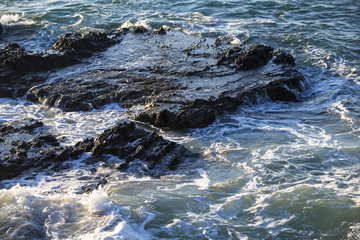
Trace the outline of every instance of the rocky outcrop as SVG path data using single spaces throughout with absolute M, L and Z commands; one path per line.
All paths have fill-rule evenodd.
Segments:
M 141 36 L 130 34 L 124 35 L 121 42 L 109 52 L 104 52 L 104 58 L 108 56 L 117 59 L 113 65 L 126 66 L 116 69 L 110 68 L 88 72 L 82 72 L 70 78 L 60 79 L 47 85 L 33 87 L 27 94 L 27 99 L 53 107 L 59 107 L 66 111 L 83 110 L 90 110 L 112 102 L 119 102 L 125 107 L 138 109 L 134 119 L 150 123 L 155 126 L 175 129 L 204 127 L 213 122 L 217 116 L 227 111 L 234 111 L 239 105 L 255 103 L 263 100 L 282 101 L 296 101 L 300 99 L 304 86 L 305 80 L 302 74 L 296 70 L 295 60 L 291 55 L 280 50 L 275 50 L 271 47 L 262 45 L 248 46 L 234 46 L 228 43 L 214 39 L 203 39 L 195 36 L 191 36 L 175 31 L 167 31 L 166 35 L 149 33 Z M 144 32 L 142 30 L 133 31 Z M 125 54 L 131 52 L 131 55 Z
M 106 131 L 94 139 L 88 139 L 78 143 L 74 146 L 66 147 L 62 147 L 54 136 L 45 131 L 41 122 L 31 119 L 27 119 L 20 121 L 10 122 L 0 125 L 0 180 L 16 177 L 24 170 L 31 168 L 38 167 L 42 168 L 57 164 L 70 159 L 75 159 L 85 152 L 89 152 L 98 157 L 109 154 L 116 156 L 124 160 L 123 164 L 114 167 L 114 169 L 125 171 L 135 162 L 142 162 L 146 167 L 142 171 L 152 176 L 162 175 L 189 165 L 198 167 L 201 162 L 199 156 L 192 153 L 184 147 L 164 139 L 154 132 L 148 132 L 138 127 L 133 123 L 122 123 Z
M 112 102 L 119 102 L 125 107 L 142 109 L 134 115 L 136 120 L 148 122 L 157 127 L 166 127 L 174 129 L 203 127 L 213 122 L 216 117 L 227 111 L 232 111 L 242 104 L 254 103 L 266 99 L 276 101 L 294 101 L 298 100 L 304 87 L 305 78 L 296 69 L 294 57 L 280 50 L 275 50 L 271 47 L 262 45 L 248 46 L 234 46 L 218 39 L 205 39 L 175 31 L 156 30 L 152 32 L 142 27 L 133 27 L 129 33 L 129 29 L 107 32 L 92 32 L 85 34 L 65 34 L 53 46 L 51 50 L 36 53 L 27 51 L 16 44 L 9 44 L 0 50 L 0 97 L 10 97 L 26 95 L 28 100 L 41 103 L 51 107 L 57 107 L 67 111 L 87 111 Z M 94 52 L 105 51 L 102 55 L 106 63 L 108 56 L 113 62 L 109 68 L 80 72 L 64 79 L 58 78 L 47 85 L 45 82 L 48 77 L 48 70 L 56 71 L 61 76 L 61 68 L 81 62 L 81 59 L 91 57 Z M 110 52 L 106 52 L 107 47 L 114 46 Z M 114 70 L 114 65 L 123 66 Z

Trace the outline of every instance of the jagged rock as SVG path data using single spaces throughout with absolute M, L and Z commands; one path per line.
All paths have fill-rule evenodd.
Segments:
M 68 160 L 77 158 L 85 152 L 89 152 L 98 157 L 111 154 L 125 160 L 125 163 L 119 166 L 115 166 L 116 169 L 125 171 L 134 162 L 138 161 L 143 163 L 148 167 L 143 171 L 151 176 L 162 175 L 191 164 L 194 167 L 199 167 L 201 162 L 199 156 L 191 152 L 184 147 L 170 141 L 164 139 L 154 132 L 149 132 L 139 128 L 133 123 L 122 123 L 112 128 L 105 131 L 94 139 L 87 139 L 78 143 L 74 146 L 66 147 L 61 147 L 57 139 L 52 135 L 38 129 L 44 125 L 40 122 L 32 119 L 24 119 L 23 121 L 9 122 L 0 125 L 0 180 L 16 177 L 24 170 L 35 167 L 44 168 Z M 52 168 L 55 170 L 61 170 L 61 168 Z
M 258 68 L 267 64 L 272 57 L 273 48 L 269 46 L 259 45 L 254 45 L 256 46 L 251 46 L 248 50 L 244 48 L 235 47 L 227 50 L 226 53 L 222 54 L 218 60 L 217 65 L 226 65 L 230 67 L 235 67 L 240 70 L 250 70 Z
M 160 28 L 154 30 L 155 33 L 160 34 L 166 34 L 166 29 L 164 27 L 160 27 Z
M 76 145 L 74 149 L 80 149 L 84 151 L 90 151 L 94 156 L 98 155 L 111 154 L 127 161 L 118 168 L 126 169 L 131 162 L 136 161 L 143 161 L 147 166 L 150 173 L 163 174 L 171 170 L 177 169 L 179 165 L 195 163 L 200 157 L 196 154 L 192 153 L 184 147 L 173 142 L 164 139 L 153 131 L 152 133 L 136 127 L 134 123 L 122 123 L 110 129 L 105 131 L 95 139 L 89 139 Z
M 144 33 L 149 31 L 144 27 L 142 26 L 134 26 L 130 28 L 132 29 L 134 33 Z
M 10 43 L 0 50 L 0 60 L 3 66 L 16 72 L 17 73 L 22 73 L 22 74 L 30 72 L 41 71 L 47 70 L 60 67 L 65 67 L 78 62 L 75 58 L 62 54 L 57 54 L 43 53 L 36 53 L 28 51 L 21 47 L 15 43 Z

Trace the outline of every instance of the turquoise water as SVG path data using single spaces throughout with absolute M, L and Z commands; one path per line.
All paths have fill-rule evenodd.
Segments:
M 0 238 L 5 239 L 360 239 L 360 85 L 360 1 L 354 1 L 115 1 L 0 1 L 0 19 L 5 31 L 0 37 L 0 46 L 14 41 L 30 50 L 40 50 L 50 47 L 63 32 L 83 32 L 95 29 L 113 29 L 130 25 L 144 25 L 150 28 L 156 28 L 164 25 L 187 33 L 209 37 L 224 36 L 235 44 L 262 43 L 287 50 L 293 54 L 302 73 L 307 77 L 308 89 L 304 92 L 303 101 L 297 103 L 265 102 L 257 105 L 241 107 L 234 113 L 220 117 L 209 127 L 186 132 L 173 132 L 163 131 L 162 135 L 204 155 L 208 165 L 203 169 L 193 169 L 186 173 L 166 176 L 160 179 L 138 178 L 109 170 L 105 164 L 88 164 L 86 154 L 79 160 L 69 163 L 72 167 L 60 173 L 44 172 L 29 179 L 24 177 L 1 183 L 0 198 Z M 41 119 L 58 136 L 68 136 L 69 144 L 89 136 L 94 136 L 115 123 L 117 119 L 127 119 L 123 109 L 114 104 L 88 113 L 64 113 L 57 109 L 49 109 L 21 100 L 0 99 L 0 121 L 24 117 Z M 109 184 L 89 194 L 78 194 L 76 188 L 93 179 L 92 170 L 96 166 L 101 174 L 111 174 Z M 115 162 L 120 160 L 109 156 L 106 161 Z

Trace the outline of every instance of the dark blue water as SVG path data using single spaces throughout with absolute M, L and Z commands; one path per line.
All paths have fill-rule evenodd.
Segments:
M 85 184 L 80 176 L 92 176 L 88 165 L 82 163 L 88 156 L 74 162 L 72 169 L 57 174 L 44 173 L 31 180 L 17 179 L 2 184 L 8 186 L 0 191 L 0 238 L 7 239 L 238 239 L 360 239 L 360 86 L 360 1 L 220 1 L 80 1 L 25 1 L 0 1 L 0 19 L 5 31 L 0 37 L 0 46 L 14 41 L 30 50 L 48 49 L 63 33 L 113 29 L 131 25 L 144 25 L 150 28 L 165 26 L 190 34 L 212 37 L 223 36 L 234 44 L 262 43 L 287 50 L 296 57 L 298 66 L 307 79 L 309 85 L 300 103 L 273 102 L 239 108 L 236 112 L 222 117 L 209 127 L 185 133 L 163 132 L 163 136 L 178 142 L 204 155 L 209 166 L 181 175 L 171 175 L 160 179 L 136 178 L 112 171 L 110 184 L 90 194 L 76 194 L 76 188 Z M 124 109 L 111 105 L 89 113 L 64 113 L 57 109 L 49 109 L 21 100 L 0 99 L 0 121 L 26 117 L 41 119 L 58 137 L 67 136 L 69 144 L 89 136 L 94 136 L 115 123 L 117 119 L 127 118 Z M 106 166 L 96 165 L 104 173 L 110 173 Z M 109 156 L 108 161 L 120 161 Z M 76 71 L 71 67 L 66 71 Z

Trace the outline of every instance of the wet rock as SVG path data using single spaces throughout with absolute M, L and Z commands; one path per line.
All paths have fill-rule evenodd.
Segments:
M 55 106 L 67 111 L 80 110 L 90 110 L 112 102 L 119 102 L 125 107 L 136 109 L 134 115 L 136 120 L 150 123 L 154 126 L 175 129 L 204 127 L 212 123 L 217 117 L 225 112 L 233 111 L 240 105 L 260 102 L 265 100 L 280 101 L 298 101 L 305 86 L 305 78 L 297 70 L 291 55 L 281 51 L 273 51 L 272 47 L 261 45 L 236 47 L 223 40 L 220 45 L 218 39 L 205 39 L 194 36 L 190 36 L 177 31 L 167 31 L 166 36 L 150 33 L 144 35 L 130 34 L 123 35 L 122 41 L 109 51 L 104 52 L 104 56 L 110 56 L 118 60 L 111 66 L 118 65 L 125 66 L 118 69 L 111 68 L 85 72 L 80 72 L 71 78 L 61 79 L 47 85 L 34 87 L 27 94 L 27 99 L 47 105 L 51 107 Z
M 74 84 L 71 78 L 69 80 L 62 82 L 60 85 L 56 84 L 50 84 L 43 86 L 42 85 L 33 87 L 27 94 L 26 98 L 31 101 L 38 102 L 43 102 L 47 105 L 60 108 L 69 110 L 73 110 L 88 111 L 102 106 L 113 101 L 115 101 L 120 98 L 116 93 L 117 87 L 105 81 L 100 80 L 91 84 L 78 82 L 78 84 Z
M 0 135 L 3 136 L 16 133 L 30 133 L 34 131 L 35 129 L 43 126 L 43 123 L 39 121 L 32 119 L 25 119 L 22 121 L 17 121 L 9 123 L 1 124 L 0 127 Z
M 256 45 L 258 46 L 251 47 L 250 50 L 243 53 L 239 55 L 235 61 L 235 66 L 236 64 L 237 69 L 244 70 L 249 70 L 253 69 L 266 65 L 268 61 L 272 58 L 272 54 L 273 48 L 268 46 L 260 45 Z
M 187 165 L 198 163 L 199 159 L 198 155 L 191 152 L 184 147 L 173 142 L 164 139 L 154 132 L 149 132 L 137 127 L 134 123 L 122 123 L 110 129 L 105 131 L 95 139 L 86 140 L 86 142 L 80 142 L 73 148 L 84 151 L 90 151 L 95 156 L 110 154 L 125 160 L 125 163 L 117 167 L 123 170 L 128 168 L 130 164 L 136 161 L 140 161 L 146 164 L 148 172 L 152 174 L 163 174 L 167 173 L 171 170 L 179 169 L 179 166 Z
M 199 167 L 202 163 L 199 156 L 191 152 L 184 147 L 178 144 L 164 139 L 154 132 L 149 132 L 138 127 L 133 123 L 122 123 L 112 128 L 105 131 L 94 139 L 87 139 L 78 143 L 74 146 L 66 147 L 62 147 L 54 136 L 43 130 L 39 129 L 43 124 L 41 122 L 31 119 L 25 119 L 21 121 L 9 122 L 0 125 L 0 180 L 12 178 L 17 176 L 23 171 L 27 169 L 37 167 L 44 168 L 54 164 L 53 170 L 61 170 L 58 164 L 65 161 L 78 158 L 83 153 L 90 152 L 98 161 L 103 156 L 110 154 L 125 160 L 124 164 L 113 166 L 118 170 L 125 171 L 131 168 L 134 163 L 139 162 L 143 164 L 142 172 L 151 176 L 156 176 L 167 174 L 171 171 L 189 167 L 187 166 Z M 104 184 L 103 180 L 100 184 Z
M 44 125 L 40 122 L 33 119 L 25 119 L 21 121 L 9 122 L 0 125 L 0 136 L 2 140 L 0 143 L 0 180 L 16 177 L 19 174 L 26 169 L 43 165 L 44 163 L 54 159 L 62 150 L 59 146 L 59 144 L 55 137 L 43 131 L 34 131 L 37 130 Z
M 154 30 L 154 33 L 161 34 L 166 34 L 166 29 L 164 27 L 160 27 L 160 28 Z
M 53 45 L 52 49 L 77 57 L 90 57 L 96 52 L 102 51 L 118 42 L 117 33 L 103 32 L 88 32 L 90 33 L 83 34 L 73 33 L 69 33 L 64 35 Z
M 3 28 L 1 22 L 0 25 L 0 36 L 3 32 Z
M 276 50 L 273 54 L 273 62 L 277 64 L 284 64 L 295 65 L 295 58 L 291 55 L 287 53 L 282 51 L 283 50 Z
M 134 33 L 145 33 L 149 31 L 144 27 L 142 26 L 134 26 L 130 28 L 132 29 Z
M 250 70 L 258 68 L 267 64 L 272 57 L 273 48 L 269 46 L 259 45 L 249 47 L 251 48 L 247 50 L 244 48 L 235 47 L 227 50 L 226 53 L 222 54 L 218 60 L 217 65 L 226 65 L 230 67 L 235 67 L 240 70 Z
M 121 33 L 117 31 L 112 32 L 92 32 L 84 34 L 65 34 L 53 45 L 52 49 L 36 52 L 26 50 L 15 43 L 11 43 L 0 49 L 0 97 L 20 97 L 24 95 L 29 88 L 41 84 L 47 80 L 49 70 L 57 69 L 80 63 L 82 58 L 86 58 L 90 57 L 96 52 L 105 50 L 106 48 L 119 42 Z
M 23 74 L 29 72 L 42 71 L 47 70 L 58 67 L 64 67 L 76 63 L 75 59 L 62 54 L 40 53 L 36 53 L 26 50 L 15 43 L 10 43 L 0 50 L 0 59 L 2 67 L 12 70 L 17 73 L 21 73 Z
M 104 176 L 106 177 L 102 177 L 99 179 L 94 183 L 89 184 L 82 186 L 79 192 L 77 192 L 81 194 L 84 193 L 90 193 L 94 190 L 98 189 L 100 186 L 104 186 L 104 185 L 108 184 L 108 182 L 107 177 L 109 176 Z
M 153 124 L 158 127 L 181 128 L 205 127 L 226 111 L 234 111 L 239 105 L 258 102 L 264 99 L 279 101 L 295 101 L 299 99 L 304 86 L 305 79 L 297 70 L 294 64 L 294 58 L 288 54 L 263 45 L 235 47 L 225 41 L 219 43 L 219 39 L 206 39 L 187 35 L 177 31 L 168 31 L 166 36 L 155 34 L 142 27 L 134 27 L 129 30 L 125 29 L 107 33 L 65 34 L 52 48 L 58 52 L 49 54 L 28 52 L 16 44 L 7 45 L 0 52 L 0 72 L 3 76 L 0 82 L 0 89 L 3 97 L 20 96 L 29 89 L 26 96 L 28 100 L 69 111 L 79 110 L 88 111 L 112 102 L 119 102 L 125 107 L 133 107 L 138 109 L 135 119 Z M 74 74 L 71 78 L 60 78 L 48 84 L 42 84 L 47 77 L 30 73 L 52 69 L 60 76 L 67 72 L 58 68 L 79 62 L 81 58 L 90 57 L 97 51 L 102 51 L 113 45 L 111 52 L 105 51 L 103 57 L 110 56 L 118 61 L 110 66 L 125 66 L 118 69 L 110 68 Z M 148 31 L 148 34 L 134 34 Z M 132 34 L 123 34 L 131 30 Z M 123 36 L 119 43 L 119 35 Z M 16 75 L 22 77 L 14 79 Z

